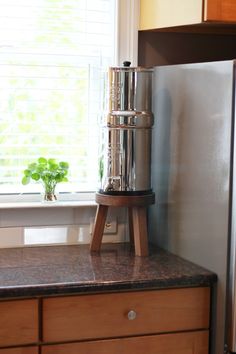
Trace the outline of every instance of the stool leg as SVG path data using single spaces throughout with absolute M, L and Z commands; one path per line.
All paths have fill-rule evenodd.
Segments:
M 95 221 L 93 230 L 92 237 L 90 245 L 90 251 L 93 252 L 99 252 L 100 250 L 103 235 L 106 219 L 108 210 L 108 206 L 102 205 L 98 205 L 96 213 Z
M 147 212 L 146 207 L 132 207 L 133 225 L 134 242 L 135 246 L 135 254 L 138 256 L 148 256 L 148 245 L 147 224 Z

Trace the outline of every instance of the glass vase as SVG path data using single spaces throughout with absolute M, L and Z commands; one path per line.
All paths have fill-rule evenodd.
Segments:
M 45 192 L 43 197 L 43 201 L 46 202 L 53 202 L 57 201 L 57 197 L 55 193 L 53 192 L 54 193 L 50 192 Z

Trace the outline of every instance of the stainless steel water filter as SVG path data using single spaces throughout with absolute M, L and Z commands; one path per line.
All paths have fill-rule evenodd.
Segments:
M 109 111 L 106 118 L 106 124 L 104 128 L 104 147 L 101 162 L 100 160 L 101 186 L 99 193 L 132 195 L 133 194 L 146 194 L 151 192 L 151 175 L 150 171 L 151 163 L 151 137 L 153 122 L 153 115 L 151 111 L 152 83 L 152 70 L 139 67 L 130 67 L 130 62 L 124 62 L 124 67 L 113 67 L 109 69 Z

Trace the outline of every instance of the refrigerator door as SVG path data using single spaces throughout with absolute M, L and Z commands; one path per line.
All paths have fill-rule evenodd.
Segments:
M 234 97 L 233 114 L 234 118 L 233 122 L 233 144 L 232 169 L 231 188 L 232 192 L 231 211 L 230 230 L 229 265 L 228 291 L 227 300 L 227 330 L 226 335 L 227 349 L 231 352 L 236 352 L 236 169 L 236 135 L 235 112 L 235 67 L 234 70 L 234 81 L 233 93 Z
M 215 308 L 213 312 L 215 316 L 212 321 L 213 328 L 212 333 L 211 354 L 222 354 L 224 349 L 225 313 L 227 269 L 227 255 L 228 249 L 231 190 L 231 164 L 232 146 L 231 142 L 232 128 L 233 77 L 234 61 L 217 62 L 156 67 L 154 71 L 153 104 L 153 110 L 155 117 L 155 124 L 153 132 L 152 169 L 152 181 L 153 189 L 156 194 L 157 203 L 150 210 L 150 231 L 152 241 L 168 250 L 217 273 L 218 277 L 217 294 L 214 304 Z

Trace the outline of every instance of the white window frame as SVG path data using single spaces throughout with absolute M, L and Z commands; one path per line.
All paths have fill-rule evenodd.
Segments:
M 115 35 L 118 41 L 117 50 L 115 54 L 115 65 L 120 66 L 123 62 L 127 60 L 131 62 L 133 67 L 137 65 L 138 43 L 138 30 L 139 20 L 140 0 L 116 0 L 116 7 L 118 15 L 117 21 L 115 25 Z M 41 195 L 38 193 L 23 193 L 21 194 L 7 193 L 5 194 L 0 194 L 0 209 L 5 208 L 11 208 L 30 207 L 30 203 L 33 203 L 32 206 L 37 203 L 39 207 L 45 206 L 41 202 Z M 60 193 L 59 197 L 59 201 L 63 202 L 64 207 L 68 201 L 68 206 L 74 206 L 73 202 L 78 202 L 79 204 L 90 205 L 87 201 L 94 201 L 94 192 L 79 192 L 77 193 Z
M 138 52 L 138 32 L 139 24 L 140 4 L 140 0 L 117 0 L 118 12 L 119 16 L 118 17 L 118 22 L 116 26 L 118 33 L 117 38 L 118 36 L 118 43 L 116 57 L 117 55 L 117 66 L 122 65 L 123 62 L 127 60 L 131 62 L 132 66 L 137 66 Z

